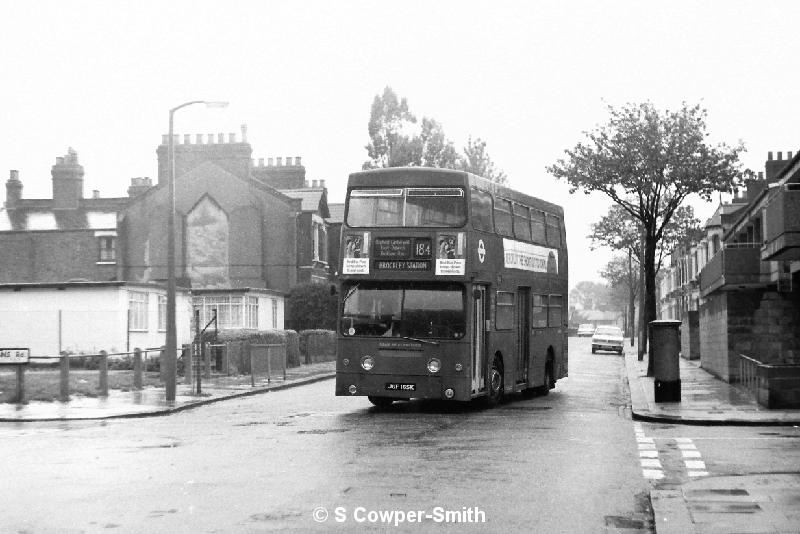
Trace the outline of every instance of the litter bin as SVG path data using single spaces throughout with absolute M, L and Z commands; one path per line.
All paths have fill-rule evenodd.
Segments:
M 651 335 L 650 344 L 653 360 L 654 382 L 654 402 L 681 402 L 681 391 L 679 369 L 680 339 L 680 329 L 681 321 L 671 320 L 658 320 L 650 322 Z

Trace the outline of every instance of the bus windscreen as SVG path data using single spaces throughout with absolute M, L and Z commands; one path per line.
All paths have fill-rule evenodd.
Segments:
M 373 336 L 429 339 L 427 338 L 461 339 L 466 333 L 465 291 L 463 286 L 458 284 L 423 284 L 407 282 L 359 282 L 344 288 L 344 299 L 340 325 L 342 334 L 346 336 Z
M 381 189 L 352 189 L 347 200 L 347 226 L 354 227 L 461 227 L 466 221 L 466 207 L 464 190 L 460 188 L 385 188 Z

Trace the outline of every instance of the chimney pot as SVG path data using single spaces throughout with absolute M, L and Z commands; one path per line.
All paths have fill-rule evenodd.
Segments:
M 764 179 L 764 175 L 763 171 L 759 171 L 761 172 L 758 172 L 758 178 L 759 180 L 763 180 Z
M 304 183 L 304 186 L 305 188 L 309 188 L 310 186 L 309 181 L 306 180 Z
M 325 180 L 323 179 L 321 180 L 319 180 L 319 187 L 321 188 L 325 188 Z
M 189 134 L 184 134 L 184 144 L 191 144 L 191 135 Z
M 173 134 L 173 142 L 175 145 L 179 144 L 179 134 Z
M 222 133 L 218 133 L 218 137 L 217 141 L 219 144 L 223 144 L 225 143 L 224 138 L 224 134 Z
M 236 143 L 236 134 L 234 133 L 229 133 L 229 143 Z
M 273 158 L 269 157 L 267 161 L 268 161 L 268 166 L 271 167 L 273 166 Z
M 258 161 L 258 165 L 259 167 L 263 167 L 264 165 L 264 158 L 259 158 Z
M 278 157 L 276 158 L 277 162 L 276 165 L 278 166 L 282 166 L 282 157 Z
M 792 158 L 792 153 L 791 151 L 787 151 L 787 160 L 791 160 Z
M 10 170 L 10 180 L 17 181 L 19 181 L 18 172 L 18 170 Z
M 299 157 L 295 157 L 295 165 L 297 166 L 301 166 L 301 157 L 297 156 Z
M 247 143 L 247 126 L 246 124 L 242 124 L 241 127 L 242 139 L 242 143 Z
M 286 157 L 286 164 L 287 166 L 291 166 L 292 164 L 292 158 L 290 157 Z
M 782 161 L 783 160 L 782 156 L 782 152 L 780 151 L 778 151 L 777 154 L 777 159 L 778 161 Z
M 203 144 L 203 134 L 196 134 L 196 144 Z
M 168 143 L 168 134 L 163 134 L 162 137 L 162 145 L 167 145 Z
M 773 160 L 773 153 L 774 152 L 770 151 L 768 153 L 768 160 L 771 161 Z
M 100 195 L 99 190 L 93 190 L 92 193 L 92 198 L 95 199 L 99 199 L 100 197 Z
M 214 144 L 214 134 L 210 133 L 209 133 L 207 137 L 208 137 L 208 144 Z

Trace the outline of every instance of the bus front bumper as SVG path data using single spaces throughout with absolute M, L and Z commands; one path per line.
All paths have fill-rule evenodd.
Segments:
M 337 372 L 335 392 L 336 396 L 368 396 L 392 398 L 400 400 L 413 398 L 436 399 L 460 401 L 469 401 L 471 398 L 470 381 L 464 377 L 433 376 L 427 375 L 389 375 L 373 374 L 367 375 L 356 373 Z M 448 397 L 447 390 L 453 391 L 452 397 Z

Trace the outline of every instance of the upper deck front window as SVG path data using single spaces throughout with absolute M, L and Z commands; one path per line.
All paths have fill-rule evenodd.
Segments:
M 354 189 L 350 192 L 347 203 L 347 225 L 351 227 L 461 227 L 466 221 L 466 207 L 464 191 L 460 188 L 384 188 L 382 189 Z

